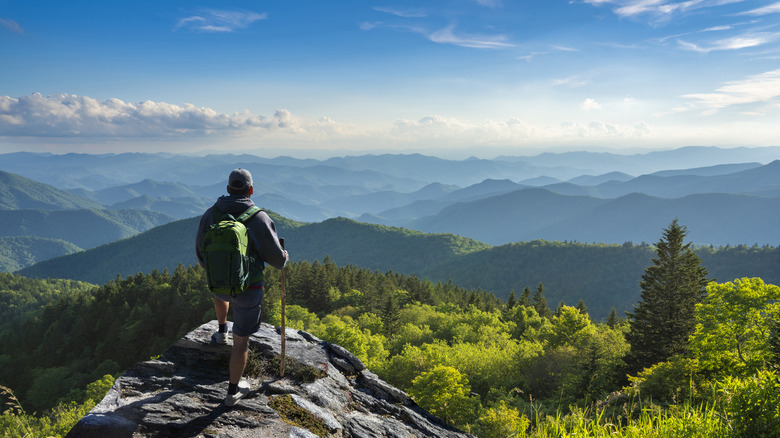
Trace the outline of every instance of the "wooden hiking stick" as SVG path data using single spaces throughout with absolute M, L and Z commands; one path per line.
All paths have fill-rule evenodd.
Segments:
M 280 281 L 281 291 L 281 353 L 280 372 L 280 376 L 284 377 L 285 373 L 286 351 L 286 337 L 285 304 L 285 271 L 283 266 L 280 273 L 281 277 Z M 284 238 L 279 238 L 279 243 L 284 251 Z

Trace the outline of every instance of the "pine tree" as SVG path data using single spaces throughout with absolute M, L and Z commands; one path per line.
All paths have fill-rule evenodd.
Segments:
M 399 313 L 399 308 L 396 301 L 392 295 L 388 295 L 386 299 L 380 315 L 384 330 L 384 334 L 388 337 L 394 336 L 397 332 L 400 314 Z
M 514 288 L 513 291 L 512 289 L 508 298 L 506 307 L 511 310 L 516 304 L 516 300 Z
M 473 290 L 472 290 L 469 295 L 468 301 L 467 304 L 470 305 L 474 305 L 476 306 L 478 302 L 478 298 L 475 291 Z
M 645 270 L 640 283 L 641 291 L 641 298 L 633 313 L 627 312 L 631 330 L 626 335 L 631 347 L 628 359 L 630 370 L 635 372 L 679 354 L 685 354 L 688 350 L 688 339 L 695 329 L 695 305 L 700 302 L 706 294 L 707 270 L 701 265 L 701 261 L 692 249 L 690 243 L 683 243 L 688 230 L 675 219 L 664 231 L 663 236 L 656 246 L 657 258 L 652 259 L 653 265 Z
M 552 313 L 548 307 L 547 301 L 543 294 L 544 290 L 544 285 L 540 282 L 535 293 L 533 297 L 533 306 L 539 315 L 549 318 L 552 316 Z
M 611 311 L 606 321 L 607 326 L 613 329 L 619 324 L 619 321 L 615 307 L 612 307 Z
M 583 299 L 580 299 L 577 304 L 576 307 L 576 309 L 578 309 L 580 313 L 580 314 L 584 315 L 588 313 L 588 310 L 585 304 Z
M 519 302 L 518 304 L 527 307 L 531 306 L 531 302 L 530 295 L 531 294 L 530 289 L 527 285 L 523 290 L 520 297 Z

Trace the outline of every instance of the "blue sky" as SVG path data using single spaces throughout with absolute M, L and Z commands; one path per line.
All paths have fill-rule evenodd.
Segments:
M 57 152 L 248 152 L 265 156 L 286 155 L 309 156 L 363 152 L 419 152 L 443 156 L 519 154 L 578 149 L 624 151 L 671 148 L 690 145 L 755 146 L 780 144 L 780 1 L 714 0 L 584 0 L 375 2 L 371 1 L 152 1 L 114 2 L 0 0 L 0 153 L 21 150 Z

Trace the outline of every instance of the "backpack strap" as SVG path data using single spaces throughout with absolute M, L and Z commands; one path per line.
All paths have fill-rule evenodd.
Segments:
M 225 218 L 238 221 L 243 223 L 252 217 L 253 215 L 262 210 L 259 206 L 254 206 L 250 207 L 240 215 L 234 218 L 233 215 L 222 213 L 217 207 L 214 203 L 213 209 L 215 222 L 219 222 Z
M 236 220 L 243 223 L 249 219 L 255 214 L 261 210 L 261 208 L 257 206 L 253 206 L 249 208 L 236 218 Z
M 213 211 L 214 221 L 216 223 L 220 222 L 226 215 L 220 211 L 217 207 L 216 203 L 215 203 L 212 208 Z

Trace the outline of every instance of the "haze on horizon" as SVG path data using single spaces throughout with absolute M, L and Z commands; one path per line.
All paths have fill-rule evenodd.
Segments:
M 618 153 L 689 146 L 769 146 L 780 142 L 780 0 L 538 0 L 519 2 L 495 0 L 425 2 L 400 1 L 292 2 L 128 2 L 46 1 L 36 2 L 0 1 L 0 153 L 17 151 L 80 152 L 244 152 L 259 155 L 324 156 L 340 153 L 416 152 L 441 156 L 495 156 L 571 150 L 606 150 Z

